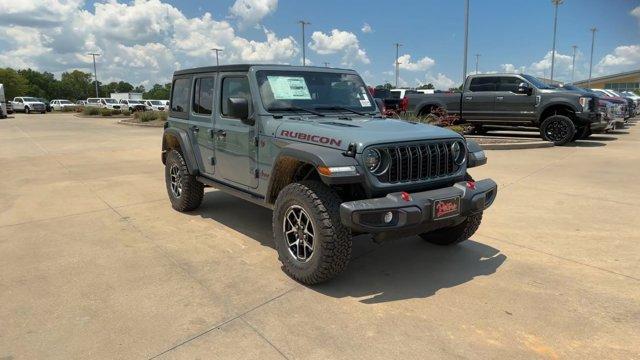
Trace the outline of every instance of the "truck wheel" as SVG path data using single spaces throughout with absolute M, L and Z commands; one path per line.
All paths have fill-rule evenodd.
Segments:
M 331 279 L 345 269 L 350 259 L 352 243 L 350 230 L 342 225 L 339 214 L 340 199 L 334 191 L 322 183 L 315 181 L 303 181 L 298 183 L 293 183 L 282 189 L 276 200 L 272 221 L 275 246 L 286 273 L 296 280 L 307 285 L 316 284 Z
M 476 232 L 480 225 L 482 218 L 482 212 L 468 217 L 461 223 L 454 226 L 433 231 L 434 232 L 424 233 L 419 235 L 420 237 L 429 242 L 438 245 L 443 245 L 443 246 L 456 244 L 468 239 Z
M 204 193 L 204 185 L 196 179 L 197 178 L 189 173 L 184 158 L 180 152 L 174 149 L 170 151 L 166 159 L 165 172 L 165 180 L 169 198 L 174 209 L 181 212 L 192 211 L 199 207 L 202 201 Z
M 27 105 L 24 109 L 25 114 L 29 114 L 30 112 L 30 110 L 28 106 Z
M 540 131 L 541 137 L 546 141 L 554 142 L 554 145 L 559 146 L 564 145 L 573 140 L 576 130 L 575 126 L 569 117 L 561 115 L 555 115 L 550 117 L 549 117 L 543 121 L 540 127 Z

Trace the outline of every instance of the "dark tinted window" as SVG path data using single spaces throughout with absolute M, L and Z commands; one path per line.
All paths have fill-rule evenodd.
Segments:
M 498 81 L 498 77 L 478 77 L 472 79 L 469 89 L 470 91 L 477 92 L 496 91 Z
M 222 88 L 222 104 L 221 102 L 222 115 L 228 115 L 228 104 L 227 100 L 232 97 L 240 97 L 248 99 L 250 109 L 248 110 L 251 114 L 251 96 L 248 79 L 245 77 L 227 77 L 223 79 Z
M 213 101 L 214 81 L 214 77 L 206 77 L 202 78 L 197 78 L 195 82 L 194 88 L 193 105 L 193 111 L 199 114 L 208 115 L 212 114 Z
M 171 111 L 178 112 L 187 112 L 189 103 L 189 95 L 190 79 L 187 78 L 175 79 L 173 86 L 173 90 L 171 102 Z
M 518 89 L 518 85 L 523 82 L 525 82 L 521 79 L 516 77 L 500 77 L 499 79 L 499 83 L 497 89 L 497 91 L 513 92 L 516 93 Z

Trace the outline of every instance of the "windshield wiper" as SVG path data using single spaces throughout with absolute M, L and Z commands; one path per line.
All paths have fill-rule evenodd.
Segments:
M 269 108 L 266 110 L 271 111 L 302 111 L 316 115 L 322 117 L 326 116 L 325 115 L 317 111 L 309 109 L 296 106 L 291 106 L 287 107 Z
M 358 111 L 346 107 L 340 106 L 329 106 L 325 107 L 316 107 L 313 109 L 320 110 L 341 110 L 349 112 L 362 116 L 368 116 L 368 114 Z

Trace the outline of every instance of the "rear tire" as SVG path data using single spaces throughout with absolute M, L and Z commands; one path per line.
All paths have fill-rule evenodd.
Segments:
M 167 156 L 165 167 L 165 179 L 167 191 L 173 208 L 178 211 L 185 212 L 194 210 L 200 206 L 204 195 L 204 185 L 196 179 L 197 178 L 189 173 L 186 164 L 182 155 L 178 150 L 172 149 Z
M 554 143 L 554 145 L 559 146 L 565 145 L 573 140 L 576 132 L 575 126 L 569 117 L 561 115 L 553 115 L 544 120 L 540 126 L 540 134 L 543 139 Z
M 24 108 L 24 110 L 25 114 L 29 114 L 30 112 L 30 110 L 28 106 Z
M 297 281 L 309 285 L 326 281 L 336 276 L 346 268 L 351 256 L 352 241 L 350 230 L 341 223 L 339 214 L 340 198 L 331 188 L 317 181 L 304 181 L 290 184 L 280 191 L 276 201 L 272 221 L 274 241 L 281 262 L 286 273 Z

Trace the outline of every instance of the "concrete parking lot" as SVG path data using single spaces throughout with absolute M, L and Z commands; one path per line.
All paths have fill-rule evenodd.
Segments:
M 68 114 L 19 115 L 0 122 L 0 305 L 0 359 L 77 358 L 389 359 L 496 358 L 640 358 L 640 127 L 634 126 L 565 147 L 511 151 L 488 151 L 489 164 L 470 173 L 476 178 L 492 177 L 499 185 L 499 196 L 473 239 L 456 247 L 441 248 L 412 237 L 376 244 L 367 236 L 356 237 L 353 259 L 346 273 L 329 283 L 308 288 L 293 281 L 282 272 L 271 239 L 271 212 L 212 189 L 207 192 L 202 208 L 188 215 L 172 211 L 166 196 L 160 153 L 162 129 L 122 126 L 113 119 L 81 119 Z

